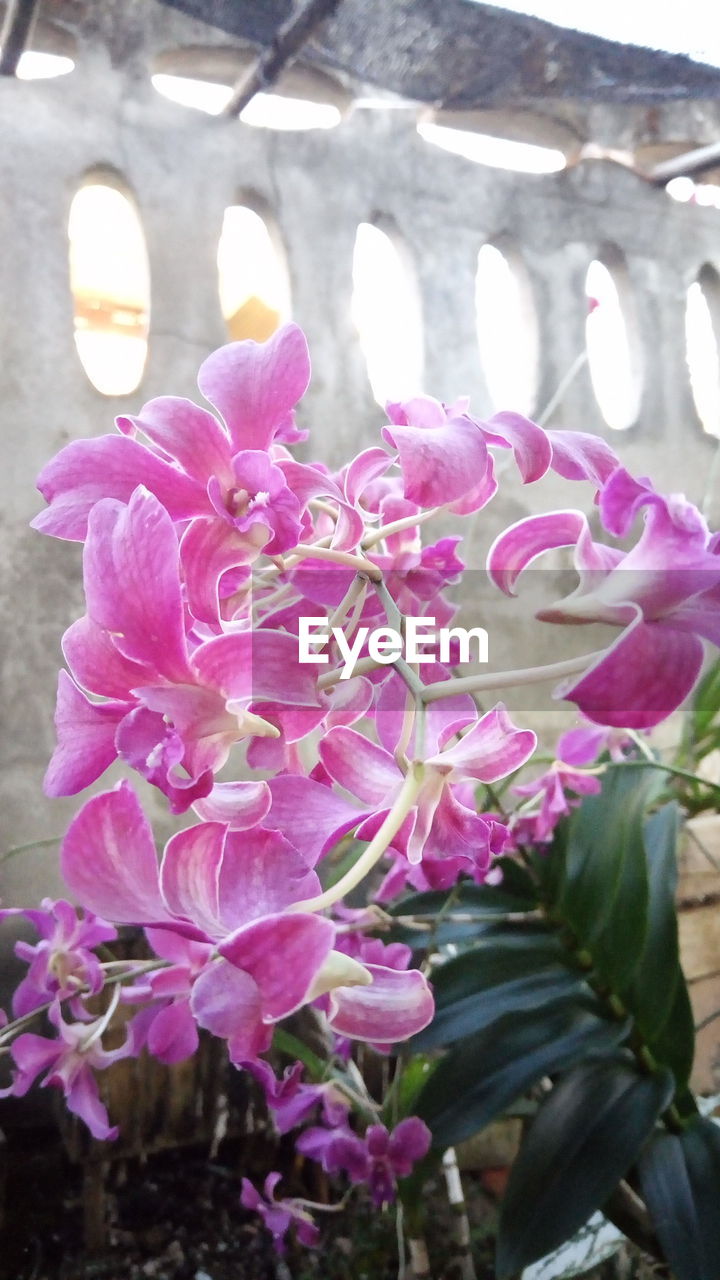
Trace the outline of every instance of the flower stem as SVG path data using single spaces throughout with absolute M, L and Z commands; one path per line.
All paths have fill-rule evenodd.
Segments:
M 169 962 L 164 960 L 144 961 L 115 975 L 107 972 L 109 965 L 128 962 L 110 962 L 100 965 L 105 971 L 104 987 L 121 983 L 128 979 L 132 979 L 141 974 L 149 971 L 168 967 Z M 11 1041 L 24 1027 L 32 1023 L 35 1018 L 42 1014 L 47 1013 L 55 1002 L 49 1001 L 7 1023 L 0 1031 L 0 1048 Z M 89 988 L 81 988 L 72 993 L 73 997 L 84 994 L 90 994 Z
M 335 885 L 316 897 L 292 904 L 288 909 L 295 912 L 317 912 L 338 902 L 364 879 L 379 861 L 389 846 L 416 802 L 424 780 L 424 764 L 413 761 L 395 801 L 376 834 L 363 853 L 349 870 Z
M 286 568 L 291 567 L 291 562 L 298 561 L 308 558 L 324 560 L 365 573 L 370 578 L 375 581 L 381 577 L 382 571 L 377 565 L 364 557 L 322 546 L 315 544 L 301 544 L 289 551 L 284 558 L 284 564 Z
M 362 542 L 363 549 L 368 549 L 386 537 L 424 523 L 446 509 L 445 506 L 440 506 L 400 519 L 396 520 L 369 532 Z
M 600 650 L 560 662 L 546 665 L 466 677 L 460 677 L 425 685 L 420 696 L 424 702 L 431 702 L 460 693 L 498 689 L 506 687 L 532 684 L 555 679 L 581 672 L 604 655 L 605 650 Z

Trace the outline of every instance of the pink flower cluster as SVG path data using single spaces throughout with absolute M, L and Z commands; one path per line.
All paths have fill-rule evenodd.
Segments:
M 481 882 L 518 839 L 547 840 L 574 793 L 596 790 L 596 777 L 579 771 L 620 727 L 649 728 L 677 707 L 698 678 L 705 639 L 720 644 L 720 540 L 682 497 L 665 498 L 624 470 L 607 444 L 583 433 L 546 431 L 516 413 L 476 421 L 463 400 L 448 407 L 426 396 L 390 406 L 381 440 L 333 474 L 320 462 L 297 462 L 288 446 L 303 439 L 293 416 L 311 373 L 304 336 L 289 324 L 266 343 L 231 342 L 204 361 L 197 382 L 209 408 L 178 397 L 159 397 L 117 422 L 117 434 L 70 443 L 46 466 L 37 483 L 48 504 L 33 524 L 45 534 L 82 542 L 86 613 L 65 633 L 56 712 L 57 744 L 45 776 L 48 795 L 72 795 L 95 783 L 117 761 L 158 790 L 183 823 L 158 860 L 150 826 L 130 782 L 91 796 L 71 824 L 62 846 L 62 875 L 85 915 L 63 901 L 26 913 L 41 935 L 37 946 L 19 945 L 30 970 L 14 997 L 14 1020 L 45 1007 L 57 1036 L 50 1041 L 10 1024 L 0 1031 L 16 1066 L 9 1092 L 20 1095 L 43 1071 L 97 1136 L 112 1136 L 91 1071 L 145 1047 L 163 1062 L 177 1062 L 195 1051 L 200 1027 L 226 1040 L 231 1060 L 262 1079 L 281 1126 L 292 1127 L 320 1101 L 339 1130 L 323 1155 L 326 1165 L 367 1181 L 377 1202 L 388 1200 L 426 1141 L 416 1126 L 391 1135 L 376 1124 L 361 1140 L 296 1071 L 279 1084 L 262 1059 L 282 1018 L 313 1003 L 343 1047 L 349 1038 L 387 1047 L 423 1029 L 434 1015 L 431 988 L 405 951 L 367 938 L 342 899 L 382 863 L 373 896 L 384 902 L 406 887 L 449 889 L 463 874 Z M 327 641 L 319 665 L 300 662 L 300 619 L 324 616 L 350 640 L 361 627 L 400 626 L 407 614 L 446 626 L 457 612 L 446 591 L 464 569 L 453 536 L 423 546 L 421 528 L 438 510 L 462 516 L 483 509 L 496 492 L 494 449 L 511 449 L 522 482 L 535 482 L 551 469 L 567 480 L 592 483 L 606 532 L 624 538 L 641 510 L 645 528 L 630 552 L 593 541 L 585 515 L 572 510 L 524 519 L 497 538 L 489 556 L 490 579 L 506 593 L 540 552 L 572 544 L 581 583 L 576 592 L 539 616 L 553 623 L 607 622 L 622 629 L 618 642 L 589 661 L 559 694 L 574 701 L 594 725 L 590 756 L 577 743 L 551 773 L 517 790 L 533 814 L 508 825 L 474 794 L 520 770 L 533 756 L 536 735 L 514 725 L 502 703 L 480 713 L 468 684 L 441 663 L 380 665 L 361 646 L 351 677 L 344 680 L 336 640 Z M 101 963 L 94 950 L 125 924 L 143 926 L 156 960 L 124 969 Z M 85 1000 L 115 983 L 116 999 L 138 1006 L 120 1050 L 101 1047 L 110 1012 L 90 1013 Z M 349 835 L 361 851 L 338 884 L 328 884 L 325 856 Z M 245 1189 L 269 1221 L 278 1213 L 274 1179 L 264 1199 Z

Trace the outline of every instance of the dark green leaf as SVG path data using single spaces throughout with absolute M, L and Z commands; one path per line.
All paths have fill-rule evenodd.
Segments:
M 679 963 L 678 936 L 675 897 L 677 882 L 677 843 L 679 824 L 679 807 L 673 802 L 659 810 L 646 822 L 644 831 L 649 893 L 646 938 L 629 998 L 644 1037 L 656 1037 L 670 1016 L 677 989 L 683 978 Z
M 642 1155 L 638 1165 L 642 1192 L 668 1263 L 678 1280 L 717 1280 L 720 1275 L 720 1128 L 709 1119 L 699 1119 L 681 1134 L 657 1133 Z
M 532 911 L 538 906 L 538 898 L 531 876 L 509 858 L 498 859 L 504 877 L 502 885 L 478 885 L 471 882 L 462 882 L 450 891 L 444 890 L 427 891 L 410 895 L 388 907 L 389 914 L 396 916 L 434 917 L 444 911 L 475 911 L 479 914 L 490 915 Z
M 641 1076 L 630 1060 L 623 1059 L 603 1060 L 576 1067 L 561 1080 L 541 1106 L 514 1165 L 502 1207 L 498 1243 L 497 1270 L 500 1280 L 512 1275 L 565 1242 L 600 1207 L 637 1158 L 639 1151 L 652 1133 L 657 1119 L 672 1098 L 673 1081 L 669 1072 Z
M 551 907 L 557 904 L 565 875 L 565 865 L 569 824 L 563 819 L 556 828 L 550 846 L 534 851 L 531 856 L 532 869 L 540 884 L 543 900 Z
M 486 1125 L 543 1076 L 565 1070 L 579 1060 L 614 1052 L 627 1030 L 627 1025 L 604 1021 L 578 1006 L 566 1004 L 550 1010 L 540 1008 L 506 1017 L 492 1027 L 463 1040 L 441 1061 L 416 1100 L 415 1111 L 432 1129 L 435 1145 L 446 1146 L 462 1141 Z
M 434 1021 L 411 1041 L 412 1051 L 451 1044 L 458 1040 L 493 1024 L 509 1013 L 542 1007 L 547 1009 L 562 1002 L 591 1000 L 590 993 L 581 980 L 572 972 L 557 964 L 516 977 L 481 990 L 475 989 L 437 1006 Z M 459 959 L 470 959 L 468 955 Z
M 607 985 L 617 990 L 626 988 L 637 966 L 645 940 L 648 892 L 643 827 L 645 809 L 658 788 L 658 771 L 652 769 L 637 771 L 618 766 L 607 769 L 601 794 L 586 797 L 570 821 L 564 883 L 560 901 L 560 913 L 573 930 L 581 945 L 592 953 L 596 968 Z
M 676 989 L 672 1007 L 666 1021 L 656 1036 L 648 1037 L 648 1046 L 655 1059 L 671 1069 L 675 1076 L 678 1087 L 682 1088 L 688 1082 L 693 1065 L 695 1037 L 693 1012 L 684 978 L 683 977 Z

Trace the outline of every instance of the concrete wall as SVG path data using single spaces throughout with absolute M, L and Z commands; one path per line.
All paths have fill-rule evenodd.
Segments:
M 115 413 L 136 411 L 149 396 L 164 393 L 193 395 L 196 366 L 226 336 L 218 302 L 215 257 L 224 208 L 250 189 L 273 209 L 288 254 L 295 318 L 307 332 L 316 373 L 301 416 L 312 429 L 312 453 L 336 463 L 375 439 L 383 418 L 372 398 L 350 313 L 352 252 L 357 223 L 382 213 L 394 221 L 417 268 L 425 324 L 426 390 L 443 398 L 469 393 L 479 414 L 490 408 L 478 355 L 473 311 L 476 255 L 484 241 L 505 237 L 518 247 L 530 274 L 540 326 L 541 378 L 537 405 L 544 405 L 584 344 L 584 274 L 602 245 L 610 241 L 626 256 L 646 369 L 639 422 L 621 436 L 604 428 L 585 369 L 571 386 L 551 425 L 598 431 L 611 437 L 631 469 L 652 474 L 659 484 L 701 499 L 715 447 L 696 420 L 687 377 L 683 326 L 686 289 L 704 262 L 720 261 L 720 213 L 675 203 L 631 173 L 607 162 L 589 162 L 557 176 L 529 177 L 489 170 L 432 148 L 416 135 L 412 111 L 357 112 L 334 131 L 283 135 L 203 116 L 159 98 L 150 85 L 148 65 L 154 51 L 208 36 L 178 14 L 137 3 L 98 6 L 82 38 L 77 70 L 69 77 L 47 82 L 0 81 L 0 309 L 0 398 L 4 422 L 0 548 L 3 600 L 0 849 L 61 833 L 78 801 L 44 801 L 40 782 L 53 742 L 52 713 L 61 632 L 81 611 L 78 548 L 35 535 L 27 525 L 41 503 L 33 485 L 40 466 L 68 440 L 109 430 Z M 108 400 L 91 387 L 75 354 L 67 250 L 67 221 L 71 199 L 85 172 L 97 166 L 112 166 L 136 195 L 153 272 L 149 354 L 143 385 L 131 396 Z M 12 859 L 0 868 L 6 904 L 59 890 L 54 848 Z M 515 484 L 475 525 L 474 560 L 498 527 L 542 503 L 569 503 L 565 486 L 549 483 L 528 491 Z

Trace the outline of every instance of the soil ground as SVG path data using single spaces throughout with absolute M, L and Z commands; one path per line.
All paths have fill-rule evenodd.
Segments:
M 259 1218 L 239 1206 L 240 1177 L 247 1172 L 247 1151 L 237 1142 L 226 1141 L 212 1160 L 205 1149 L 167 1151 L 142 1162 L 133 1159 L 105 1167 L 105 1197 L 99 1197 L 105 1222 L 104 1243 L 91 1253 L 84 1244 L 89 1203 L 92 1214 L 103 1172 L 95 1166 L 84 1169 L 68 1162 L 54 1133 L 37 1132 L 11 1134 L 8 1144 L 4 1228 L 0 1237 L 0 1280 L 366 1280 L 398 1280 L 398 1262 L 395 1212 L 380 1214 L 358 1201 L 341 1214 L 321 1216 L 322 1244 L 318 1251 L 291 1249 L 280 1259 Z M 493 1205 L 477 1184 L 472 1186 L 472 1215 L 480 1280 L 491 1280 Z M 436 1211 L 431 1212 L 430 1252 L 446 1252 L 452 1226 L 439 1193 Z M 290 1188 L 294 1194 L 308 1195 L 308 1188 L 298 1183 Z M 254 1180 L 262 1183 L 262 1170 Z

